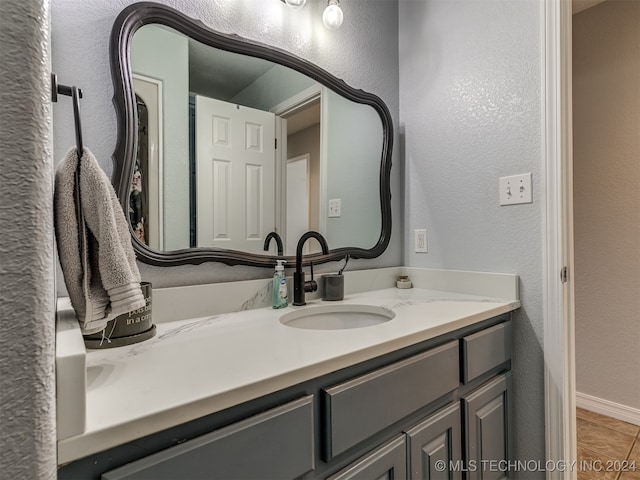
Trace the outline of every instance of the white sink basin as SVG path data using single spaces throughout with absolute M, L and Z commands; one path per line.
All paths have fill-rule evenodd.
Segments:
M 322 330 L 331 330 L 361 328 L 380 324 L 388 321 L 394 318 L 395 314 L 392 310 L 378 306 L 351 304 L 338 304 L 336 305 L 329 305 L 302 307 L 298 310 L 282 315 L 278 320 L 284 325 L 291 327 L 303 329 Z

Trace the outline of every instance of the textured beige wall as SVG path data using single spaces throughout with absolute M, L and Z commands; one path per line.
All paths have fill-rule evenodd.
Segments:
M 640 409 L 640 1 L 609 0 L 573 16 L 574 181 L 576 320 L 576 359 L 577 391 L 631 407 Z
M 51 143 L 49 0 L 1 0 L 0 8 L 0 233 L 0 396 L 0 479 L 56 479 L 54 351 L 54 300 L 53 203 L 53 167 Z

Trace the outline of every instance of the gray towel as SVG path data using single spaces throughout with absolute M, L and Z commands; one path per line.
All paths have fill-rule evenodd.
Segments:
M 104 329 L 108 321 L 123 313 L 146 306 L 140 286 L 141 277 L 136 262 L 127 221 L 110 181 L 89 150 L 84 147 L 80 168 L 81 213 L 79 219 L 74 195 L 75 174 L 78 163 L 77 150 L 72 148 L 56 170 L 54 199 L 55 227 L 58 252 L 66 286 L 83 334 L 96 333 Z

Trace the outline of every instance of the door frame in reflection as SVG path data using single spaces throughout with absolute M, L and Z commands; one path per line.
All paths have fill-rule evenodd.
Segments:
M 134 89 L 135 93 L 144 101 L 148 112 L 148 163 L 149 167 L 147 172 L 148 176 L 146 183 L 148 187 L 149 215 L 148 221 L 149 229 L 148 236 L 149 246 L 156 249 L 163 250 L 163 207 L 162 203 L 163 187 L 163 143 L 164 139 L 163 132 L 163 81 L 158 79 L 136 73 L 132 73 Z
M 310 166 L 310 154 L 304 154 L 287 160 L 286 177 L 286 194 L 287 206 L 286 217 L 285 254 L 293 256 L 296 255 L 296 242 L 305 232 L 309 230 L 310 184 L 309 174 Z M 297 170 L 299 174 L 304 169 L 304 182 L 291 182 L 292 169 Z M 309 242 L 306 242 L 303 253 L 307 254 Z M 292 204 L 296 208 L 291 208 Z
M 287 216 L 286 185 L 287 162 L 289 162 L 287 144 L 287 118 L 307 108 L 314 103 L 320 103 L 320 123 L 319 167 L 318 230 L 322 235 L 326 233 L 328 209 L 327 198 L 327 162 L 326 157 L 327 153 L 326 142 L 327 129 L 324 124 L 326 117 L 326 103 L 323 99 L 325 87 L 319 84 L 315 84 L 269 109 L 277 116 L 276 134 L 279 147 L 276 153 L 276 204 L 281 207 L 277 209 L 276 223 L 280 232 L 288 232 L 286 221 Z M 306 253 L 313 251 L 321 251 L 314 244 Z M 288 241 L 286 248 L 289 252 Z

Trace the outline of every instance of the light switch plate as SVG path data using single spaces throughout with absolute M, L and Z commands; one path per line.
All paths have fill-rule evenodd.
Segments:
M 341 217 L 341 199 L 330 199 L 329 202 L 329 210 L 328 217 L 331 218 Z
M 525 174 L 516 175 L 505 177 L 501 177 L 499 180 L 499 197 L 501 206 L 528 203 L 532 203 L 532 173 L 527 173 Z

